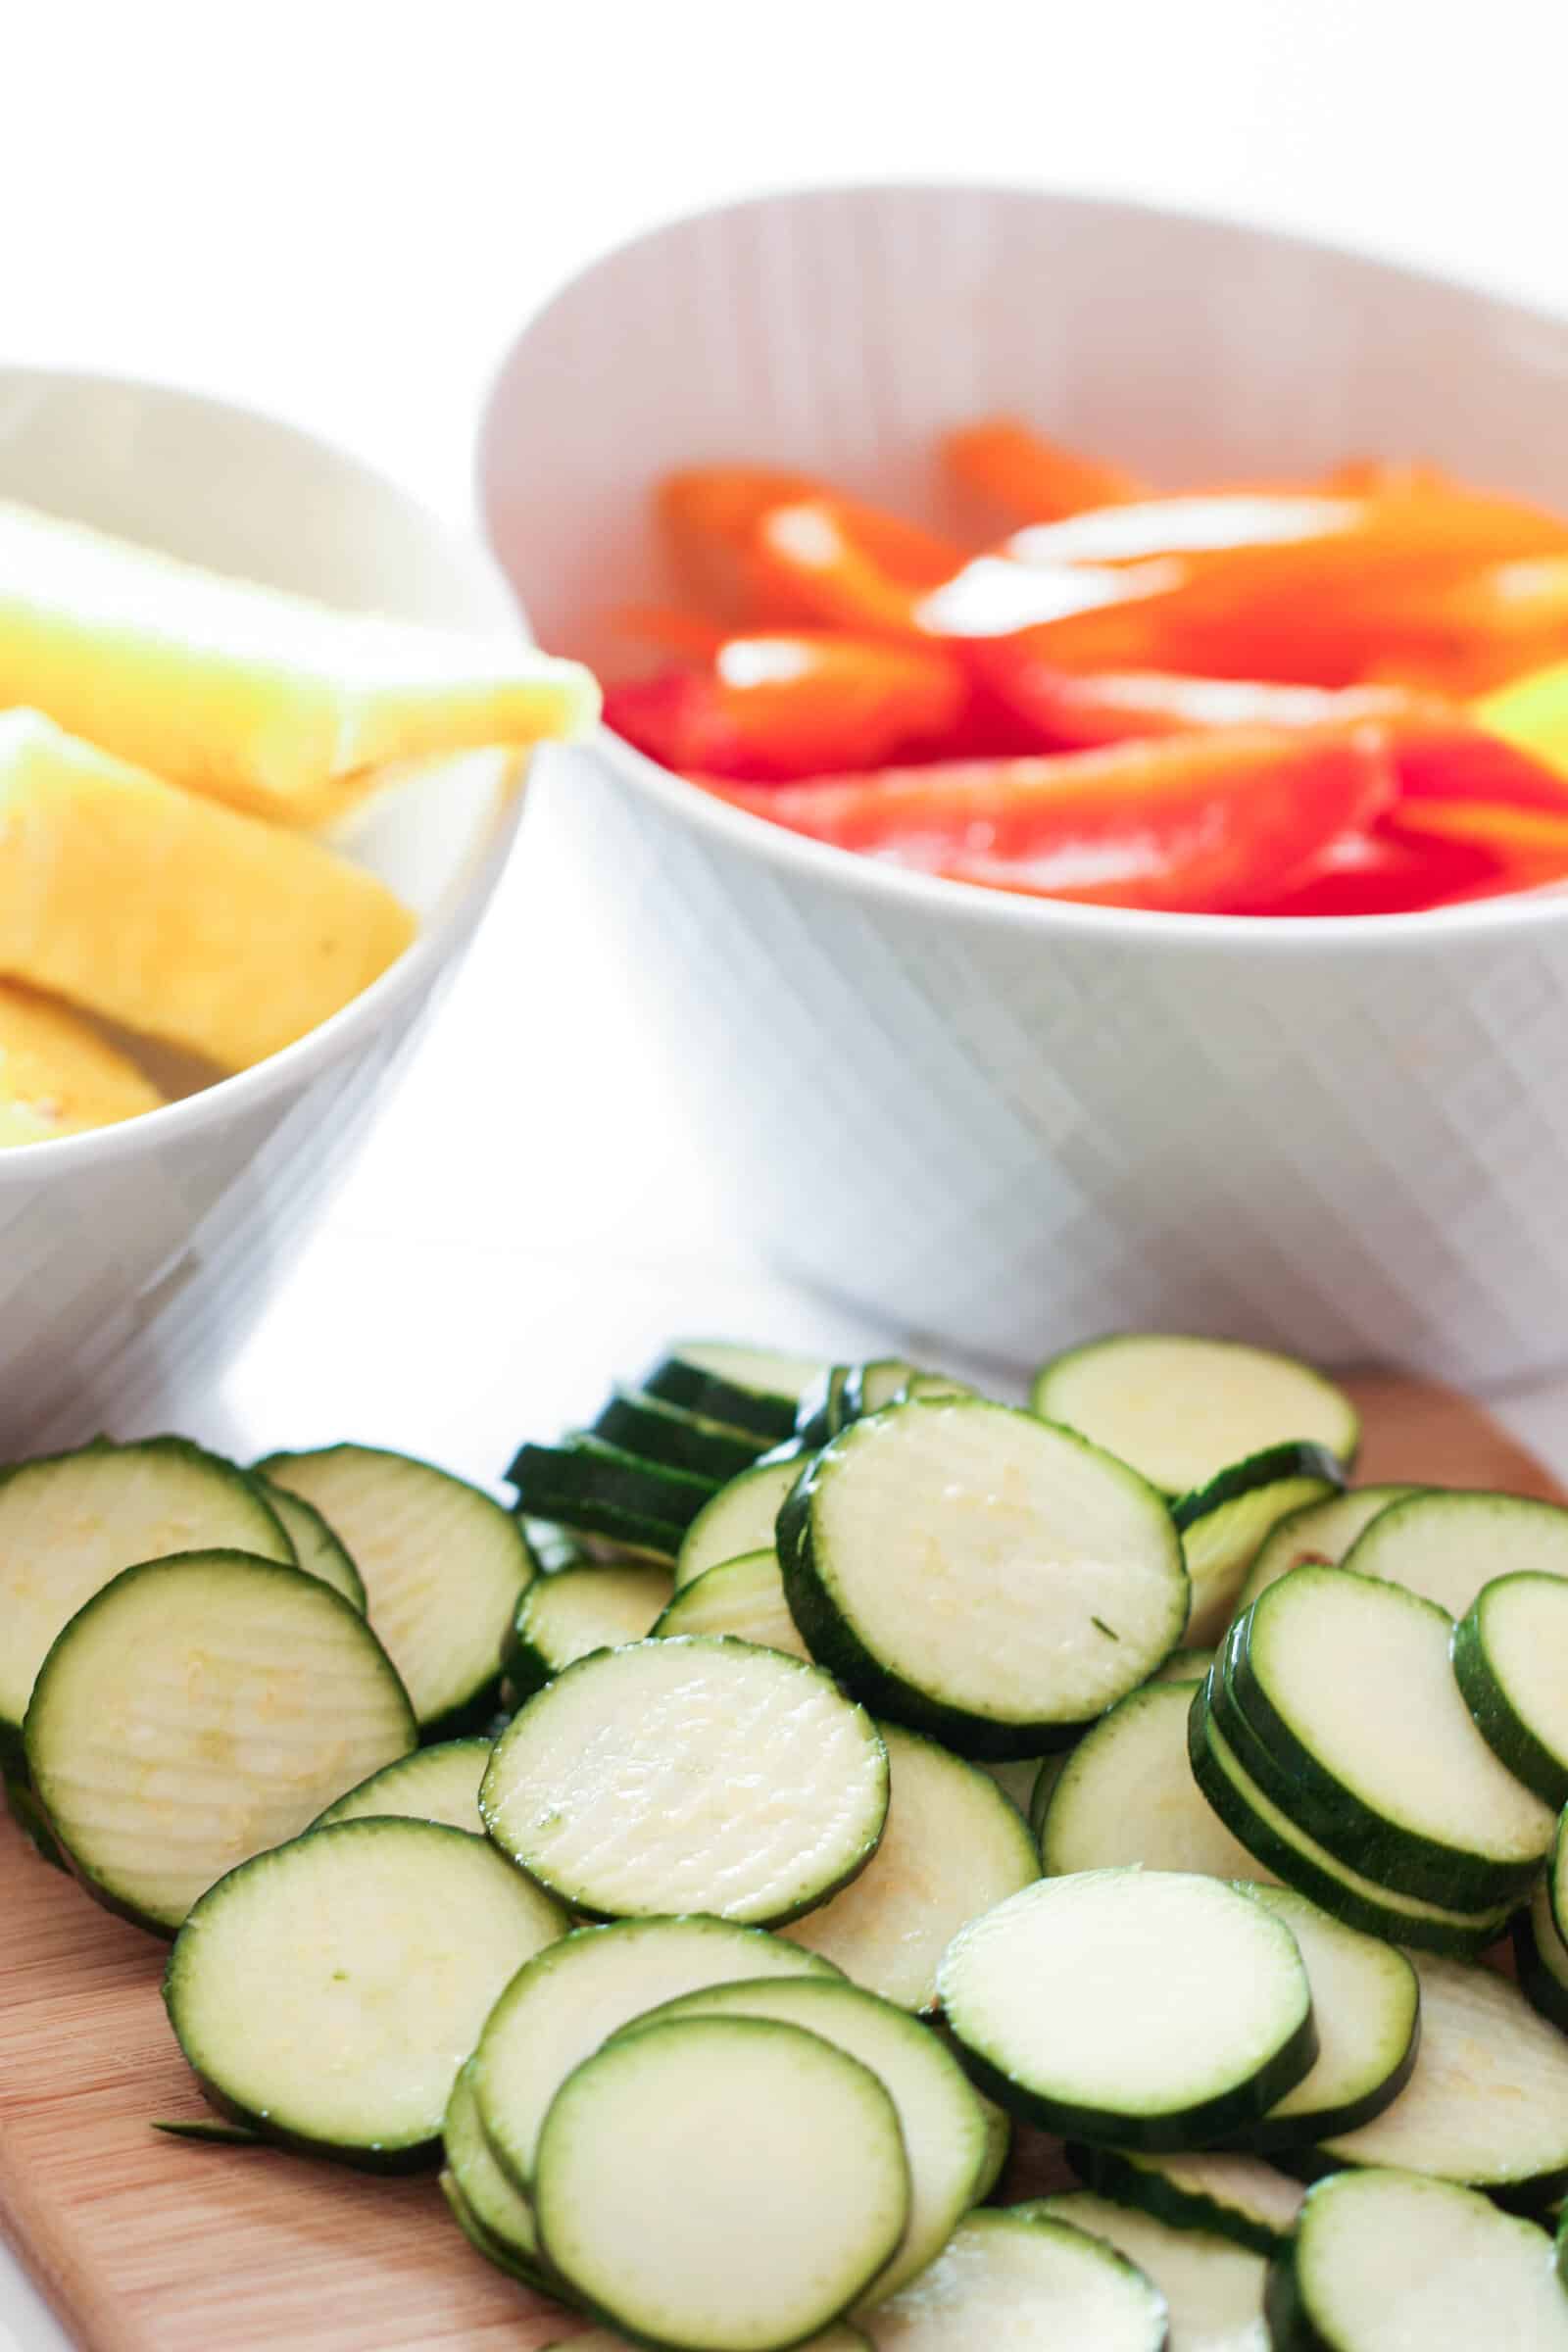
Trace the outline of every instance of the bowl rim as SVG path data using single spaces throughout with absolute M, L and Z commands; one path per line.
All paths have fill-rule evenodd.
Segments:
M 116 1166 L 245 1115 L 276 1095 L 302 1088 L 329 1064 L 352 1054 L 409 999 L 429 986 L 476 920 L 505 867 L 521 818 L 527 778 L 515 760 L 501 773 L 464 850 L 447 905 L 370 985 L 308 1033 L 246 1069 L 226 1074 L 197 1092 L 111 1125 L 0 1151 L 0 1192 L 36 1182 L 41 1173 L 74 1176 L 91 1165 Z M 520 601 L 484 541 L 464 533 L 391 476 L 329 438 L 253 405 L 150 378 L 103 370 L 5 363 L 0 369 L 4 379 L 137 393 L 289 439 L 317 460 L 325 459 L 373 494 L 393 500 L 409 517 L 498 575 L 497 625 L 508 603 L 519 637 L 530 634 Z
M 889 908 L 948 918 L 957 929 L 1079 940 L 1171 954 L 1254 951 L 1284 961 L 1351 945 L 1382 958 L 1419 952 L 1430 942 L 1491 943 L 1559 927 L 1568 913 L 1568 884 L 1405 913 L 1284 916 L 1196 913 L 1100 906 L 951 880 L 814 840 L 722 802 L 636 750 L 601 723 L 587 745 L 572 748 L 569 758 L 591 749 L 635 793 L 722 851 L 747 857 L 778 877 Z M 1334 240 L 1200 208 L 1007 181 L 961 179 L 832 180 L 780 184 L 747 196 L 682 210 L 605 248 L 560 282 L 529 315 L 505 350 L 481 408 L 472 470 L 485 543 L 521 606 L 524 591 L 511 573 L 497 528 L 497 455 L 516 431 L 509 394 L 529 343 L 562 304 L 625 258 L 680 233 L 803 202 L 948 198 L 1018 201 L 1050 211 L 1223 233 L 1256 249 L 1353 266 L 1375 276 L 1462 296 L 1524 328 L 1554 328 L 1568 336 L 1568 314 L 1498 292 L 1476 280 Z

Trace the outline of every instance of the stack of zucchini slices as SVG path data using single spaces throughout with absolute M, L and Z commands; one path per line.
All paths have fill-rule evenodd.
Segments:
M 833 1366 L 727 1343 L 684 1343 L 561 1445 L 521 1446 L 510 1469 L 515 1507 L 410 1458 L 348 1445 L 239 1468 L 176 1439 L 93 1447 L 0 1478 L 0 1732 L 14 1810 L 98 1897 L 173 1939 L 165 1987 L 172 2027 L 218 2120 L 167 2126 L 189 2136 L 276 2142 L 372 2169 L 436 2163 L 453 2219 L 481 2256 L 562 2309 L 584 2352 L 636 2344 L 684 2352 L 960 2352 L 995 2341 L 1097 2352 L 1458 2352 L 1485 2341 L 1568 2352 L 1568 2303 L 1542 2220 L 1568 2192 L 1568 1512 L 1524 1497 L 1347 1485 L 1359 1435 L 1350 1398 L 1302 1363 L 1226 1342 L 1128 1335 L 1054 1358 L 1019 1410 L 901 1359 Z M 1511 1927 L 1519 1983 L 1479 1956 Z

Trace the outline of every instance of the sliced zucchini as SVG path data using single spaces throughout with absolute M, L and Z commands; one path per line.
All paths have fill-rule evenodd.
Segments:
M 495 2005 L 476 2046 L 472 2082 L 487 2138 L 514 2185 L 526 2192 L 532 2185 L 539 2131 L 557 2090 L 577 2066 L 632 2020 L 673 1998 L 716 1984 L 772 1977 L 837 1979 L 832 1965 L 771 1935 L 706 1917 L 639 1921 L 575 1931 L 520 1969 Z
M 474 2211 L 450 2168 L 444 2168 L 439 2175 L 439 2185 L 451 2215 L 473 2250 L 500 2272 L 536 2292 L 543 2292 L 569 2306 L 571 2299 L 563 2285 L 532 2263 L 513 2254 L 504 2242 L 487 2230 Z
M 1265 2297 L 1271 2344 L 1283 2352 L 1568 2352 L 1568 2301 L 1555 2275 L 1552 2241 L 1533 2224 L 1499 2212 L 1487 2198 L 1446 2183 L 1387 2171 L 1340 2174 L 1311 2189 L 1295 2242 L 1274 2261 Z
M 1307 1977 L 1295 1939 L 1283 1923 L 1237 1888 L 1195 1875 L 1129 1869 L 1043 1880 L 962 1930 L 945 1959 L 938 1979 L 944 2010 L 965 2063 L 979 2085 L 1017 2117 L 1074 2138 L 1155 2153 L 1202 2148 L 1254 2123 L 1310 2072 L 1318 2047 Z
M 1376 1485 L 1339 1494 L 1292 1512 L 1273 1529 L 1255 1558 L 1237 1600 L 1236 1613 L 1242 1614 L 1271 1584 L 1302 1565 L 1340 1565 L 1358 1539 L 1383 1511 L 1424 1490 L 1404 1485 Z
M 846 1421 L 865 1417 L 905 1398 L 908 1382 L 919 1375 L 920 1368 L 905 1359 L 885 1357 L 851 1366 L 842 1391 L 842 1410 Z
M 1252 1897 L 1284 1922 L 1295 1937 L 1307 1972 L 1319 2034 L 1319 2058 L 1309 2074 L 1247 2132 L 1247 2145 L 1263 2154 L 1359 2129 L 1388 2107 L 1408 2082 L 1416 2061 L 1420 2035 L 1419 1984 L 1405 1953 L 1334 1918 L 1290 1887 L 1263 1886 L 1251 1887 Z
M 872 1720 L 819 1669 L 775 1651 L 721 1639 L 652 1640 L 581 1659 L 527 1702 L 496 1743 L 479 1800 L 489 1834 L 515 1864 L 578 1913 L 611 1918 L 697 1911 L 749 1924 L 774 1924 L 810 1911 L 861 1871 L 876 1851 L 888 1813 L 888 1753 Z
M 78 1609 L 125 1567 L 197 1549 L 233 1549 L 293 1566 L 295 1549 L 262 1489 L 233 1464 L 178 1438 L 162 1437 L 122 1446 L 102 1440 L 78 1451 L 25 1462 L 0 1472 L 0 1731 L 20 1732 L 38 1671 L 58 1634 Z
M 581 1541 L 567 1530 L 545 1520 L 524 1518 L 518 1522 L 530 1554 L 535 1574 L 550 1575 L 587 1564 L 594 1555 Z
M 455 2077 L 500 1993 L 521 1964 L 565 1932 L 564 1915 L 481 1840 L 446 1827 L 403 1818 L 345 1823 L 279 1845 L 231 1872 L 197 1902 L 174 1944 L 165 1981 L 165 2000 L 180 2047 L 215 2106 L 270 2138 L 376 2168 L 422 2151 L 440 2134 Z
M 126 1569 L 80 1609 L 54 1643 L 37 1678 L 25 1724 L 26 1755 L 32 1786 L 78 1876 L 99 1900 L 157 1933 L 172 1934 L 198 1897 L 237 1864 L 303 1832 L 328 1800 L 415 1747 L 416 1731 L 407 1694 L 370 1627 L 338 1593 L 290 1566 L 230 1551 L 203 1551 Z
M 491 2240 L 498 2243 L 512 2261 L 547 2292 L 554 2291 L 541 2258 L 537 2228 L 530 2201 L 510 2180 L 498 2163 L 485 2135 L 473 2087 L 473 2062 L 471 2058 L 458 2070 L 445 2114 L 442 2134 L 446 2163 L 467 2207 Z
M 825 2328 L 867 2290 L 901 2245 L 910 2211 L 908 2174 L 895 2106 L 875 2075 L 840 2047 L 797 2027 L 750 2017 L 714 2016 L 652 2025 L 613 2040 L 580 2065 L 557 2093 L 540 2133 L 534 2195 L 541 2241 L 549 2259 L 597 2313 L 645 2339 L 697 2352 L 771 2352 Z
M 678 1590 L 651 1630 L 661 1638 L 693 1635 L 726 1636 L 802 1658 L 810 1657 L 789 1611 L 776 1552 L 770 1547 L 717 1564 Z
M 258 1465 L 263 1476 L 315 1505 L 340 1537 L 364 1580 L 370 1621 L 403 1677 L 422 1730 L 468 1728 L 464 1717 L 488 1712 L 498 1676 L 501 1641 L 532 1566 L 527 1546 L 513 1516 L 478 1489 L 421 1460 L 377 1448 L 345 1444 L 314 1451 L 275 1454 Z
M 720 1490 L 693 1519 L 680 1544 L 675 1566 L 675 1584 L 678 1591 L 717 1564 L 760 1550 L 773 1548 L 778 1512 L 799 1478 L 807 1456 L 793 1447 L 763 1459 Z
M 1079 1728 L 1143 1681 L 1178 1642 L 1188 1615 L 1188 1579 L 1166 1504 L 1139 1476 L 1074 1435 L 981 1399 L 905 1404 L 851 1426 L 809 1464 L 778 1517 L 778 1546 L 789 1605 L 812 1653 L 881 1715 L 929 1733 L 965 1754 L 991 1759 L 1024 1756 L 1069 1741 Z
M 894 1402 L 930 1401 L 979 1397 L 980 1393 L 969 1384 L 943 1373 L 920 1371 L 911 1373 Z
M 1437 1490 L 1419 1492 L 1380 1512 L 1347 1553 L 1342 1564 L 1359 1574 L 1398 1585 L 1439 1605 L 1453 1619 L 1463 1617 L 1484 1586 L 1502 1574 L 1520 1572 L 1568 1577 L 1568 1509 L 1544 1500 L 1503 1494 Z
M 813 2033 L 856 2058 L 879 2080 L 894 2101 L 909 2171 L 909 2210 L 906 2230 L 898 2251 L 859 2298 L 866 2305 L 886 2299 L 934 2259 L 971 2203 L 990 2148 L 986 2114 L 956 2058 L 935 2034 L 899 2009 L 850 1984 L 824 1980 L 769 1981 L 719 1986 L 679 1997 L 630 2027 L 632 2033 L 678 2017 L 727 2015 L 769 2019 Z
M 617 1565 L 589 1564 L 535 1578 L 521 1592 L 503 1653 L 505 1672 L 519 1702 L 569 1665 L 595 1651 L 640 1641 L 649 1634 L 672 1595 L 672 1580 L 667 1570 L 642 1563 L 628 1562 Z
M 971 2203 L 978 2205 L 986 2202 L 997 2188 L 1006 2168 L 1011 2153 L 1013 2136 L 1012 2121 L 1004 2109 L 986 2097 L 971 2083 L 971 2092 L 980 2105 L 987 2131 L 986 2150 L 971 2192 Z
M 1554 1576 L 1518 1572 L 1501 1575 L 1486 1586 L 1452 1631 L 1451 1657 L 1458 1686 L 1478 1731 L 1503 1767 L 1554 1812 L 1568 1804 L 1568 1581 Z
M 796 1443 L 810 1451 L 824 1446 L 847 1425 L 852 1416 L 847 1402 L 847 1392 L 855 1368 L 847 1364 L 834 1364 L 825 1369 L 818 1380 L 801 1398 L 794 1433 Z
M 762 1438 L 699 1414 L 647 1393 L 619 1387 L 592 1424 L 592 1434 L 638 1458 L 679 1471 L 689 1472 L 716 1483 L 723 1483 L 751 1466 L 766 1446 Z
M 1305 2191 L 1300 2183 L 1251 2156 L 1214 2153 L 1155 2156 L 1074 2144 L 1067 2149 L 1068 2159 L 1089 2187 L 1115 2203 L 1134 2206 L 1176 2229 L 1196 2230 L 1222 2237 L 1256 2254 L 1271 2255 L 1292 2235 Z
M 1243 1758 L 1261 1786 L 1342 1860 L 1356 1862 L 1394 1890 L 1439 1903 L 1479 1909 L 1524 1895 L 1551 1842 L 1553 1814 L 1498 1762 L 1471 1720 L 1449 1663 L 1450 1623 L 1442 1609 L 1406 1590 L 1340 1568 L 1304 1567 L 1272 1586 L 1235 1629 L 1222 1667 L 1236 1708 L 1268 1760 L 1276 1786 L 1251 1754 Z
M 686 1528 L 715 1492 L 713 1482 L 687 1473 L 664 1469 L 594 1440 L 579 1438 L 555 1448 L 525 1443 L 514 1455 L 505 1476 L 517 1492 L 516 1511 L 528 1518 L 546 1519 L 579 1537 L 603 1539 L 623 1551 L 663 1564 L 674 1563 Z
M 258 1479 L 264 1497 L 282 1525 L 301 1568 L 334 1588 L 364 1615 L 368 1606 L 365 1586 L 348 1551 L 322 1516 L 307 1501 L 269 1480 Z
M 1105 2240 L 1146 2273 L 1167 2299 L 1172 2352 L 1270 2352 L 1262 2306 L 1266 2267 L 1264 2260 L 1216 2235 L 1190 2229 L 1176 2229 L 1142 2212 L 1116 2205 L 1086 2191 L 1041 2199 L 1037 2210 Z
M 1344 1923 L 1390 1941 L 1454 1955 L 1473 1956 L 1497 1938 L 1514 1906 L 1509 1902 L 1479 1913 L 1456 1910 L 1399 1894 L 1342 1862 L 1289 1817 L 1256 1784 L 1216 1721 L 1208 1696 L 1218 1684 L 1219 1668 L 1194 1694 L 1189 1722 L 1189 1754 L 1196 1781 L 1228 1829 L 1269 1870 Z
M 395 1817 L 432 1821 L 482 1836 L 485 1828 L 478 1810 L 478 1789 L 492 1749 L 489 1740 L 469 1738 L 428 1745 L 370 1775 L 321 1812 L 310 1827 L 322 1829 L 347 1820 Z
M 679 1342 L 642 1384 L 647 1393 L 703 1415 L 756 1432 L 766 1443 L 775 1444 L 792 1436 L 801 1398 L 825 1368 L 819 1360 L 722 1342 Z
M 1046 2352 L 1164 2352 L 1168 2341 L 1166 2298 L 1144 2273 L 1103 2239 L 1088 2235 L 1040 2204 L 971 2212 L 959 2226 L 941 2256 L 898 2296 L 868 2314 L 865 2323 L 875 2352 L 982 2352 L 982 2348 L 1037 2347 Z
M 855 1983 L 904 2009 L 921 2012 L 936 2008 L 938 1963 L 960 1928 L 1039 1877 L 1039 1859 L 1025 1822 L 986 1773 L 920 1736 L 892 1725 L 882 1725 L 890 1771 L 890 1802 L 882 1841 L 866 1869 L 832 1900 L 782 1931 L 792 1940 L 823 1956 Z
M 1152 1683 L 1190 1683 L 1201 1680 L 1212 1663 L 1215 1653 L 1212 1648 L 1185 1646 L 1174 1651 L 1149 1679 Z
M 1354 2132 L 1330 2135 L 1319 2145 L 1338 2166 L 1393 2166 L 1500 2192 L 1518 2201 L 1544 2206 L 1568 2189 L 1568 2041 L 1531 2007 L 1517 1987 L 1494 1970 L 1420 1953 L 1414 1959 L 1421 1989 L 1421 2044 L 1407 2087 L 1381 2115 Z
M 1335 1455 L 1320 1446 L 1293 1442 L 1277 1445 L 1226 1468 L 1200 1488 L 1181 1498 L 1172 1508 L 1193 1588 L 1188 1633 L 1195 1644 L 1212 1643 L 1228 1624 L 1240 1592 L 1264 1541 L 1284 1517 L 1340 1494 L 1345 1475 Z
M 610 2330 L 595 2328 L 567 2339 L 558 2339 L 544 2348 L 542 2352 L 639 2352 L 631 2339 Z M 857 2328 L 845 2322 L 839 2322 L 799 2348 L 799 2352 L 870 2352 L 869 2339 Z
M 1511 1926 L 1518 1982 L 1533 2007 L 1562 2031 L 1568 2034 L 1568 1949 L 1554 1922 L 1549 1880 L 1543 1878 L 1534 1889 L 1528 1909 L 1517 1914 Z
M 1228 1467 L 1278 1444 L 1304 1440 L 1326 1447 L 1348 1468 L 1359 1439 L 1359 1415 L 1348 1396 L 1304 1362 L 1244 1344 L 1190 1336 L 1122 1334 L 1088 1343 L 1052 1359 L 1037 1373 L 1031 1395 L 1031 1409 L 1045 1419 L 1067 1425 L 1125 1461 L 1172 1496 L 1192 1494 Z
M 1188 1726 L 1193 1685 L 1153 1683 L 1130 1694 L 1105 1714 L 1064 1759 L 1048 1791 L 1039 1833 L 1042 1863 L 1046 1876 L 1135 1865 L 1235 1881 L 1262 1876 L 1261 1866 L 1233 1836 L 1200 1790 L 1187 1756 Z

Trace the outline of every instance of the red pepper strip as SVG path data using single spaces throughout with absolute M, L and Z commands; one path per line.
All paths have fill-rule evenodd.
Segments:
M 1397 717 L 1412 708 L 1412 698 L 1396 689 L 1371 687 L 1333 689 L 1165 672 L 1078 672 L 1061 669 L 1040 659 L 1026 643 L 1004 642 L 973 647 L 971 663 L 1002 700 L 1034 726 L 1043 745 L 1079 748 L 1124 740 L 1237 726 L 1302 727 Z
M 1350 734 L 1308 735 L 1240 730 L 1049 757 L 891 770 L 864 780 L 823 780 L 766 791 L 708 784 L 722 799 L 813 838 L 921 870 L 1012 890 L 1129 906 L 1219 912 L 1245 906 L 1293 880 L 1335 837 L 1370 823 L 1395 793 L 1392 773 L 1380 746 Z
M 668 474 L 659 483 L 657 513 L 674 563 L 688 591 L 718 612 L 737 617 L 750 612 L 752 591 L 747 560 L 756 523 L 771 507 L 815 495 L 821 485 L 811 475 L 776 467 L 738 466 L 692 467 Z
M 1140 497 L 1144 487 L 1130 471 L 1075 452 L 1015 417 L 1001 416 L 975 421 L 948 432 L 939 444 L 942 462 L 955 482 L 1016 523 L 1046 522 L 1088 509 Z
M 1253 915 L 1297 918 L 1412 912 L 1504 889 L 1501 861 L 1490 852 L 1468 843 L 1387 839 L 1380 828 L 1370 836 L 1351 835 L 1335 844 L 1293 885 L 1248 908 Z
M 856 501 L 823 496 L 769 510 L 759 518 L 753 533 L 750 563 L 754 606 L 769 612 L 795 612 L 819 624 L 866 633 L 911 636 L 920 633 L 915 615 L 921 592 L 948 579 L 963 565 L 961 550 Z
M 939 649 L 798 632 L 729 638 L 720 646 L 710 675 L 670 674 L 611 690 L 606 697 L 606 723 L 672 768 L 761 782 L 879 766 L 898 754 L 948 748 L 969 706 L 964 674 Z
M 1568 821 L 1568 779 L 1535 757 L 1460 713 L 1431 700 L 1424 705 L 1410 697 L 1405 712 L 1386 722 L 1386 741 L 1400 785 L 1401 808 L 1432 803 L 1492 804 L 1515 810 L 1532 810 Z
M 1402 806 L 1390 813 L 1389 830 L 1398 840 L 1467 845 L 1482 849 L 1497 859 L 1503 876 L 1492 886 L 1496 891 L 1530 890 L 1568 877 L 1568 815 L 1496 804 L 1453 802 Z

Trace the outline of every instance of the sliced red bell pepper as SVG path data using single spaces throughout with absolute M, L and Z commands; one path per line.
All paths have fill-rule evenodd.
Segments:
M 1495 860 L 1500 872 L 1491 892 L 1514 892 L 1534 889 L 1568 878 L 1568 814 L 1494 803 L 1456 802 L 1402 803 L 1389 812 L 1385 827 L 1394 839 L 1418 845 L 1438 844 L 1478 849 Z
M 1393 797 L 1393 778 L 1381 746 L 1350 731 L 1309 735 L 1239 730 L 1054 756 L 891 770 L 870 778 L 783 786 L 772 792 L 707 782 L 721 798 L 816 839 L 924 871 L 1017 891 L 1128 906 L 1200 911 L 1234 911 L 1285 887 L 1336 837 L 1368 825 Z
M 1001 415 L 960 426 L 944 435 L 939 448 L 946 469 L 959 486 L 1015 523 L 1044 522 L 1142 495 L 1143 486 L 1131 471 L 1068 448 L 1016 417 Z
M 962 671 L 940 649 L 807 632 L 728 637 L 720 646 L 709 674 L 678 672 L 607 692 L 606 723 L 674 769 L 763 781 L 880 766 L 893 757 L 948 749 L 968 708 L 969 692 Z
M 754 590 L 749 565 L 752 535 L 760 518 L 772 507 L 814 496 L 822 486 L 813 476 L 793 469 L 736 465 L 691 467 L 664 476 L 658 488 L 656 510 L 675 566 L 688 592 L 716 613 L 738 620 L 751 615 Z
M 1047 662 L 1026 639 L 975 645 L 970 654 L 971 664 L 1004 703 L 1034 728 L 1042 745 L 1078 749 L 1125 740 L 1238 726 L 1310 727 L 1400 716 L 1411 705 L 1411 697 L 1395 689 L 1370 687 L 1335 689 L 1166 672 L 1071 671 Z
M 917 609 L 922 592 L 952 577 L 963 564 L 962 551 L 931 533 L 854 500 L 821 496 L 769 509 L 758 518 L 751 537 L 750 569 L 754 606 L 760 611 L 794 613 L 823 625 L 864 633 L 904 636 L 918 634 Z
M 1334 844 L 1292 885 L 1246 909 L 1252 915 L 1298 918 L 1413 912 L 1506 888 L 1500 859 L 1475 844 L 1388 838 L 1382 824 L 1369 835 L 1351 835 Z

